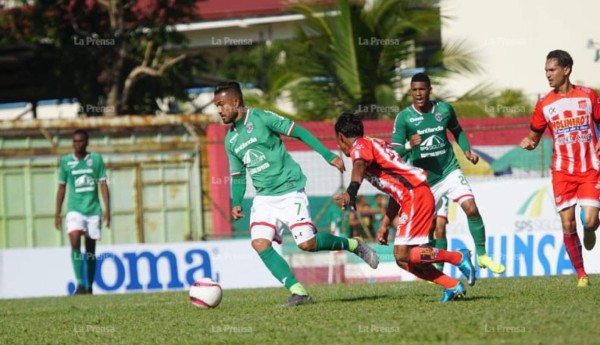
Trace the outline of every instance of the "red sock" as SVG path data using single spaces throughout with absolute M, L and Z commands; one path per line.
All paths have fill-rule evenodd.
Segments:
M 442 249 L 435 248 L 424 245 L 416 246 L 410 249 L 410 259 L 411 263 L 416 264 L 447 262 L 454 265 L 458 265 L 462 259 L 462 254 L 458 252 L 447 251 Z
M 442 286 L 447 289 L 454 288 L 458 283 L 458 281 L 446 275 L 437 269 L 430 263 L 417 265 L 410 263 L 408 265 L 408 271 L 418 277 L 424 280 L 430 281 Z
M 571 262 L 576 271 L 578 278 L 588 276 L 584 269 L 582 251 L 582 247 L 580 239 L 576 231 L 575 233 L 569 234 L 563 233 L 563 239 L 565 246 L 567 252 Z

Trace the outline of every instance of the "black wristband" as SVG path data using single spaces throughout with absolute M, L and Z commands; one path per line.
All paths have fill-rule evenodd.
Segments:
M 352 181 L 346 191 L 352 199 L 355 199 L 357 195 L 358 191 L 360 187 L 360 183 L 355 181 Z

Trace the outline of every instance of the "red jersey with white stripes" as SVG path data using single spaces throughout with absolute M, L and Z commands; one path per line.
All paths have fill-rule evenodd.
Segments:
M 595 129 L 595 124 L 600 122 L 600 105 L 597 93 L 591 89 L 574 85 L 572 90 L 566 95 L 561 95 L 553 91 L 537 102 L 531 121 L 531 130 L 542 133 L 548 126 L 553 138 L 553 155 L 551 169 L 555 171 L 560 171 L 566 173 L 582 173 L 592 170 L 600 170 L 600 163 L 595 151 L 597 140 Z
M 405 192 L 421 185 L 427 185 L 427 176 L 425 171 L 402 161 L 399 154 L 395 151 L 391 145 L 383 140 L 369 137 L 360 137 L 354 142 L 350 150 L 350 156 L 353 162 L 359 159 L 365 161 L 367 166 L 365 174 L 365 179 L 369 181 L 375 187 L 391 196 L 400 203 Z

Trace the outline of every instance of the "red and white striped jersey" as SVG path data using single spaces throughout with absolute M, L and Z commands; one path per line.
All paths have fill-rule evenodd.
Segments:
M 531 130 L 542 133 L 548 126 L 553 138 L 553 153 L 551 169 L 555 171 L 560 171 L 566 173 L 582 173 L 592 170 L 600 170 L 600 163 L 595 148 L 598 139 L 595 130 L 595 124 L 600 122 L 600 101 L 595 90 L 579 86 L 575 86 L 568 94 L 563 96 L 553 91 L 537 102 L 531 121 Z
M 366 137 L 361 137 L 354 142 L 350 150 L 350 156 L 353 163 L 357 160 L 363 160 L 367 166 L 365 174 L 365 179 L 369 181 L 375 187 L 391 196 L 400 203 L 405 192 L 423 184 L 427 185 L 427 175 L 425 171 L 419 168 L 402 161 L 401 157 L 393 148 L 390 144 L 381 139 Z

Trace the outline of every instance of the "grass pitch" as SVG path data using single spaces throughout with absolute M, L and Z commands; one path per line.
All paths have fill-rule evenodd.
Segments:
M 226 290 L 221 305 L 213 310 L 198 309 L 190 304 L 186 292 L 61 297 L 15 300 L 0 300 L 0 344 L 308 344 L 576 344 L 600 344 L 600 329 L 598 313 L 600 309 L 600 276 L 591 276 L 592 287 L 577 289 L 575 276 L 484 279 L 468 290 L 467 299 L 440 304 L 441 292 L 439 288 L 425 282 L 354 284 L 308 287 L 316 304 L 288 309 L 277 307 L 288 299 L 288 293 L 284 288 L 240 290 Z

